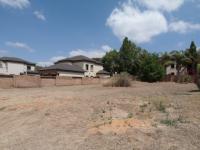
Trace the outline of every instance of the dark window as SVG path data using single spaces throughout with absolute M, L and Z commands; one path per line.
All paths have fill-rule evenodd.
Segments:
M 31 70 L 31 66 L 27 66 L 27 70 Z
M 175 67 L 175 65 L 173 64 L 171 64 L 171 68 L 174 69 Z
M 86 69 L 88 72 L 89 68 L 89 65 L 87 63 L 86 65 Z
M 3 64 L 1 62 L 0 64 L 0 68 L 3 68 Z
M 94 67 L 95 66 L 91 65 L 91 72 L 93 72 Z

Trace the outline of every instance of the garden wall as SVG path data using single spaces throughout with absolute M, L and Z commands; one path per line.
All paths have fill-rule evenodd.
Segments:
M 1 75 L 0 80 L 0 88 L 10 88 L 14 87 L 13 82 L 13 77 L 6 76 L 2 77 Z
M 14 81 L 13 79 L 14 83 L 14 87 L 19 88 L 27 88 L 40 87 L 41 85 L 41 80 L 39 76 L 29 76 L 23 75 L 21 76 L 14 76 Z
M 20 76 L 13 76 L 9 77 L 3 76 L 5 77 L 0 76 L 0 88 L 13 88 L 11 87 L 18 88 L 30 88 L 43 87 L 60 86 L 65 86 L 80 85 L 84 85 L 99 84 L 103 83 L 106 79 L 94 78 L 75 78 L 65 77 L 47 78 L 42 78 L 39 76 L 31 76 L 24 75 Z

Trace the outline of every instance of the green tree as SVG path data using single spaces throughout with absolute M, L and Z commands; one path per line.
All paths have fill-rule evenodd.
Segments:
M 165 69 L 164 69 L 163 65 L 160 64 L 159 58 L 157 54 L 149 54 L 145 56 L 141 64 L 140 72 L 139 76 L 142 81 L 151 82 L 161 81 L 163 78 L 165 73 Z
M 187 57 L 188 67 L 189 72 L 191 75 L 195 75 L 197 72 L 196 67 L 197 69 L 197 65 L 199 61 L 199 54 L 198 56 L 197 48 L 194 42 L 195 41 L 192 41 L 189 49 L 186 50 L 185 55 Z
M 140 51 L 141 49 L 139 48 L 126 37 L 124 40 L 119 52 L 119 71 L 122 72 L 127 72 L 133 75 L 136 75 L 139 69 L 139 59 Z
M 110 72 L 112 76 L 115 72 L 119 72 L 119 52 L 118 54 L 117 50 L 113 50 L 111 51 L 106 53 L 106 55 L 102 58 L 102 62 L 104 67 L 106 71 Z

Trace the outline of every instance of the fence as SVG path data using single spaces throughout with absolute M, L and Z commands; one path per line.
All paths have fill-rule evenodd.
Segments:
M 65 86 L 80 85 L 84 85 L 99 84 L 103 83 L 107 79 L 93 78 L 75 78 L 65 77 L 45 78 L 38 76 L 31 76 L 24 75 L 20 76 L 0 76 L 0 88 L 27 88 L 42 87 L 59 86 Z
M 197 80 L 197 76 L 195 75 L 180 75 L 179 77 L 176 75 L 166 75 L 163 81 L 168 82 L 196 82 Z

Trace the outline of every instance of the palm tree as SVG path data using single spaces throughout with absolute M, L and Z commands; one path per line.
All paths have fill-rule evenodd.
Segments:
M 187 67 L 187 58 L 185 56 L 183 51 L 173 51 L 170 53 L 171 61 L 177 62 L 176 63 L 177 76 L 179 79 L 181 71 L 186 65 Z

